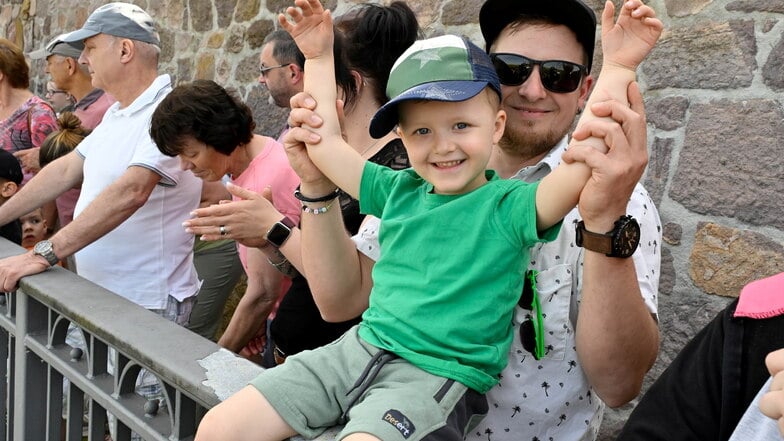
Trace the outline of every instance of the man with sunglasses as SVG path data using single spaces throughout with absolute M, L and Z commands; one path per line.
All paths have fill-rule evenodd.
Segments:
M 523 439 L 588 440 L 596 439 L 605 403 L 616 408 L 638 395 L 643 377 L 654 362 L 658 348 L 658 330 L 655 317 L 660 260 L 660 222 L 656 208 L 632 171 L 625 176 L 616 176 L 610 191 L 584 192 L 577 208 L 564 219 L 562 229 L 556 241 L 534 247 L 524 289 L 513 320 L 517 331 L 500 383 L 487 394 L 490 414 L 466 436 L 468 440 L 519 440 Z M 507 114 L 506 130 L 488 165 L 502 177 L 534 182 L 543 178 L 559 163 L 567 145 L 567 135 L 584 105 L 594 79 L 590 76 L 595 40 L 596 19 L 593 11 L 579 0 L 488 0 L 480 10 L 480 27 L 502 84 L 502 105 Z M 613 232 L 627 213 L 637 220 L 641 231 L 640 246 L 631 258 L 613 257 L 594 251 L 587 241 L 584 248 L 577 245 L 575 225 L 582 219 L 582 234 Z

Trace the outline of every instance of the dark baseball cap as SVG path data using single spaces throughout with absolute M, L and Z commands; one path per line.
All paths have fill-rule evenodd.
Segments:
M 82 28 L 67 35 L 64 40 L 69 42 L 81 41 L 102 33 L 118 37 L 131 39 L 160 46 L 159 34 L 150 15 L 138 6 L 130 3 L 114 2 L 100 7 L 90 14 Z
M 45 47 L 29 53 L 28 56 L 32 59 L 45 59 L 52 55 L 60 55 L 65 57 L 78 59 L 85 45 L 81 41 L 67 42 L 63 39 L 69 34 L 62 34 L 49 41 Z
M 480 10 L 480 28 L 486 43 L 486 50 L 490 52 L 490 47 L 505 27 L 522 16 L 531 15 L 545 17 L 556 23 L 564 25 L 571 29 L 576 35 L 588 56 L 586 66 L 589 73 L 592 65 L 595 44 L 596 24 L 596 17 L 594 11 L 580 0 L 487 0 Z
M 23 179 L 23 173 L 18 159 L 4 149 L 0 149 L 0 178 L 2 178 L 14 182 L 18 185 L 20 185 Z

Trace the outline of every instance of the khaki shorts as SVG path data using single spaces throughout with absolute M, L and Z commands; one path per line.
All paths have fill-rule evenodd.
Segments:
M 361 340 L 354 326 L 335 342 L 312 351 L 305 351 L 287 358 L 285 363 L 266 371 L 251 382 L 293 429 L 306 438 L 315 438 L 328 428 L 345 422 L 345 426 L 336 439 L 358 432 L 368 433 L 386 441 L 451 440 L 462 441 L 465 433 L 476 425 L 487 412 L 487 403 L 483 395 L 453 380 L 429 374 L 408 362 Z

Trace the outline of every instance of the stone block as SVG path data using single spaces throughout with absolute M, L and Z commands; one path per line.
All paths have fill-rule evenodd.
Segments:
M 667 96 L 646 103 L 647 122 L 652 123 L 657 129 L 670 131 L 682 127 L 685 123 L 685 118 L 689 103 L 689 99 L 684 96 Z
M 215 59 L 214 55 L 210 53 L 211 54 L 203 54 L 197 58 L 196 67 L 195 79 L 200 79 L 215 80 Z
M 266 35 L 273 31 L 276 28 L 272 20 L 259 20 L 254 22 L 248 27 L 246 35 L 246 40 L 250 49 L 256 49 L 260 48 Z
M 190 20 L 192 29 L 197 32 L 205 32 L 211 30 L 213 27 L 213 21 L 212 2 L 208 0 L 188 0 L 190 15 Z
M 784 167 L 784 157 L 781 153 L 781 143 L 784 138 L 783 114 L 779 102 L 772 100 L 756 99 L 740 101 L 722 100 L 692 106 L 691 117 L 686 129 L 685 138 L 679 156 L 678 167 L 670 186 L 669 194 L 672 199 L 696 213 L 731 217 L 750 224 L 784 228 L 784 182 L 781 178 Z
M 259 12 L 260 8 L 260 0 L 238 0 L 234 17 L 236 21 L 241 22 L 249 21 L 257 16 Z
M 665 0 L 666 13 L 671 17 L 683 17 L 693 15 L 704 9 L 709 4 L 714 0 Z
M 781 0 L 740 0 L 727 3 L 726 11 L 758 12 L 763 12 L 784 13 L 784 2 Z
M 763 82 L 772 89 L 780 91 L 784 90 L 784 38 L 781 38 L 771 51 L 765 64 L 762 69 Z
M 237 4 L 237 0 L 221 0 L 219 1 L 215 1 L 214 4 L 216 8 L 217 13 L 218 27 L 223 28 L 229 26 L 232 22 Z
M 441 23 L 446 26 L 455 25 L 461 25 L 473 23 L 478 23 L 479 12 L 483 2 L 480 2 L 472 0 L 454 0 L 444 6 L 441 18 Z
M 695 24 L 666 30 L 662 37 L 640 69 L 646 78 L 649 89 L 674 88 L 701 88 L 715 90 L 746 87 L 750 85 L 756 68 L 756 42 L 754 36 L 754 22 L 750 20 L 737 20 L 728 22 L 699 22 Z
M 695 285 L 707 293 L 737 298 L 743 286 L 750 282 L 784 271 L 784 246 L 756 232 L 726 227 L 711 223 L 702 223 L 695 234 L 694 246 L 690 255 L 689 274 Z

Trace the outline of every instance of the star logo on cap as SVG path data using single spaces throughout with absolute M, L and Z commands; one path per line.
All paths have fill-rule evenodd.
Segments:
M 418 60 L 420 61 L 420 69 L 432 61 L 441 61 L 441 56 L 431 50 L 426 50 L 418 53 L 412 56 L 411 55 L 411 59 Z
M 426 94 L 423 98 L 428 100 L 445 101 L 452 101 L 452 97 L 457 96 L 461 94 L 461 92 L 453 89 L 443 87 L 437 84 L 433 84 L 429 89 L 428 87 Z

